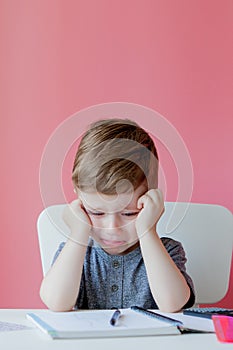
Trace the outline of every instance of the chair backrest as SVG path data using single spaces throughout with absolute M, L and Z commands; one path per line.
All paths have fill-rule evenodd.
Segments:
M 181 242 L 185 250 L 187 259 L 187 270 L 194 282 L 196 294 L 196 304 L 202 304 L 215 303 L 223 298 L 228 289 L 230 274 L 233 240 L 233 226 L 232 213 L 224 207 L 210 204 L 182 203 L 174 202 L 165 202 L 165 212 L 159 222 L 157 227 L 159 235 L 170 237 Z M 65 204 L 61 204 L 48 207 L 43 210 L 38 219 L 37 225 L 43 273 L 44 274 L 49 270 L 54 255 L 60 243 L 66 240 L 69 234 L 69 230 L 63 221 L 62 216 Z

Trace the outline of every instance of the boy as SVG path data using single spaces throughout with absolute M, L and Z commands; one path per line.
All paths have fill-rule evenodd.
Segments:
M 99 120 L 91 126 L 83 137 L 79 146 L 74 163 L 72 178 L 77 198 L 65 209 L 63 218 L 70 229 L 70 235 L 66 243 L 61 244 L 55 256 L 55 261 L 42 282 L 40 293 L 43 302 L 51 309 L 55 311 L 68 311 L 75 308 L 82 309 L 98 309 L 125 308 L 135 305 L 151 309 L 158 308 L 166 312 L 174 312 L 193 305 L 195 297 L 191 278 L 187 274 L 185 268 L 185 254 L 180 243 L 169 238 L 159 238 L 156 229 L 156 225 L 164 210 L 164 203 L 162 194 L 158 187 L 158 155 L 153 141 L 147 132 L 132 121 L 119 119 Z

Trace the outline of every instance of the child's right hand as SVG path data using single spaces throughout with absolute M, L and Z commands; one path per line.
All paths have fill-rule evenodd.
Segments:
M 71 231 L 71 237 L 76 240 L 78 241 L 82 238 L 89 238 L 90 233 L 92 226 L 90 219 L 82 205 L 82 203 L 80 199 L 76 199 L 66 206 L 64 210 L 63 217 L 64 222 L 65 222 L 70 229 Z

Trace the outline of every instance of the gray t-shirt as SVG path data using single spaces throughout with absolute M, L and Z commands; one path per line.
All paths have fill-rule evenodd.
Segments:
M 147 277 L 146 270 L 141 252 L 139 247 L 125 255 L 111 255 L 105 252 L 94 240 L 90 240 L 86 253 L 83 269 L 79 292 L 77 290 L 77 299 L 75 307 L 79 309 L 100 309 L 123 308 L 128 308 L 135 305 L 145 308 L 154 309 L 158 308 L 151 293 Z M 185 253 L 180 242 L 174 240 L 169 238 L 161 238 L 163 244 L 171 257 L 185 278 L 190 288 L 191 292 L 190 299 L 184 308 L 193 306 L 195 300 L 193 283 L 190 277 L 186 272 L 185 264 L 186 260 Z M 54 262 L 65 244 L 65 243 L 61 243 L 55 255 Z

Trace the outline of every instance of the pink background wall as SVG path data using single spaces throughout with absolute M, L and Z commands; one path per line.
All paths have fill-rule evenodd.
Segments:
M 43 149 L 51 134 L 60 123 L 79 110 L 97 104 L 115 101 L 131 102 L 149 107 L 161 113 L 179 132 L 187 145 L 193 163 L 194 175 L 193 202 L 216 203 L 233 210 L 232 163 L 233 97 L 233 73 L 232 69 L 233 55 L 232 37 L 233 29 L 233 0 L 117 0 L 82 0 L 0 0 L 0 114 L 1 190 L 0 307 L 14 308 L 23 307 L 42 307 L 38 292 L 42 275 L 36 229 L 37 216 L 43 208 L 39 184 L 39 168 Z M 233 277 L 232 273 L 229 291 L 220 305 L 232 307 L 233 291 Z M 167 200 L 174 200 L 175 194 L 172 188 L 167 194 Z

